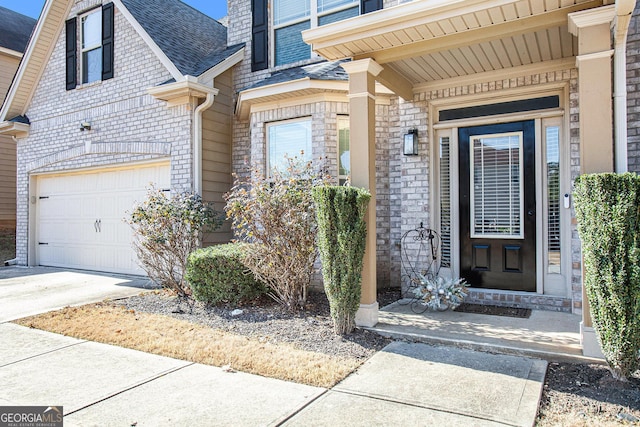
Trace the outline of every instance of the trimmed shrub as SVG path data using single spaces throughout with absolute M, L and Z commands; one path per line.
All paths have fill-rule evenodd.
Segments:
M 614 377 L 620 380 L 627 380 L 640 366 L 640 176 L 628 173 L 624 174 L 585 174 L 575 180 L 574 200 L 585 265 L 584 283 L 593 319 L 593 326 Z
M 256 298 L 266 293 L 266 288 L 261 282 L 257 281 L 249 269 L 245 266 L 243 261 L 246 254 L 246 245 L 238 243 L 219 245 L 196 250 L 188 258 L 186 278 L 192 290 L 195 299 L 213 305 L 224 303 L 236 304 Z
M 170 196 L 158 189 L 150 188 L 144 201 L 136 205 L 126 220 L 134 232 L 133 245 L 141 266 L 152 280 L 161 286 L 175 291 L 179 296 L 184 297 L 190 295 L 190 289 L 184 278 L 188 255 L 198 247 L 202 232 L 213 231 L 221 226 L 223 217 L 198 195 L 190 192 L 172 192 Z
M 322 266 L 324 287 L 329 301 L 335 334 L 347 334 L 352 332 L 355 327 L 355 317 L 360 301 L 362 272 L 367 230 L 364 218 L 370 197 L 369 192 L 360 188 L 336 186 L 322 186 L 313 189 L 313 198 L 316 204 L 318 231 L 318 244 Z
M 288 169 L 284 171 L 274 170 L 268 178 L 259 170 L 254 170 L 249 180 L 237 180 L 227 197 L 226 212 L 238 237 L 253 244 L 248 247 L 245 262 L 257 278 L 266 284 L 270 289 L 269 295 L 290 311 L 296 311 L 304 307 L 317 253 L 315 244 L 317 227 L 316 223 L 315 208 L 311 195 L 311 189 L 323 179 L 320 173 L 314 170 L 311 162 L 304 162 L 297 158 L 288 159 Z

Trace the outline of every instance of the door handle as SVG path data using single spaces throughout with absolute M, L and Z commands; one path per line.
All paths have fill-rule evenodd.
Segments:
M 98 232 L 101 233 L 101 220 L 100 218 L 97 222 L 98 228 Z
M 535 215 L 535 210 L 528 210 L 527 213 L 528 217 L 529 215 L 530 217 Z
M 94 225 L 94 229 L 97 234 L 98 231 L 98 220 L 95 220 Z

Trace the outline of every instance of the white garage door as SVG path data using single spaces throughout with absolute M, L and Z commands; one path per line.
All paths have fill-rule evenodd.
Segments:
M 38 253 L 38 261 L 40 265 L 132 274 L 145 274 L 137 263 L 137 258 L 131 245 L 132 237 L 131 228 L 123 219 L 132 211 L 134 204 L 145 199 L 147 189 L 151 184 L 160 189 L 168 189 L 170 184 L 169 164 L 153 164 L 124 169 L 97 171 L 89 173 L 42 176 L 38 178 L 38 212 L 36 242 Z

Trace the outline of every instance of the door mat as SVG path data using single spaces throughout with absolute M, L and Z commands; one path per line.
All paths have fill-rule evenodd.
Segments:
M 523 308 L 506 307 L 490 305 L 486 305 L 463 303 L 453 310 L 458 312 L 493 315 L 520 318 L 529 318 L 531 314 L 531 309 Z

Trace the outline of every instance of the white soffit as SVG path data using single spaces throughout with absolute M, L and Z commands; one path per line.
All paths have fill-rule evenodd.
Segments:
M 499 0 L 469 1 L 415 0 L 408 3 L 305 31 L 303 37 L 313 50 L 329 60 L 371 58 L 401 74 L 414 85 L 434 81 L 573 57 L 577 54 L 577 42 L 568 32 L 567 14 L 602 6 L 602 0 Z

